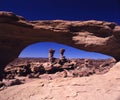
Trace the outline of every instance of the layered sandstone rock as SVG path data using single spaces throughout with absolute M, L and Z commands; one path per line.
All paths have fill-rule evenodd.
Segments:
M 85 50 L 90 51 L 97 52 L 109 55 L 113 57 L 118 60 L 120 59 L 120 27 L 116 24 L 111 22 L 99 21 L 92 20 L 88 21 L 73 21 L 55 20 L 35 21 L 28 21 L 23 18 L 23 17 L 13 14 L 15 13 L 9 12 L 0 12 L 0 73 L 2 73 L 2 70 L 6 64 L 7 64 L 14 59 L 17 58 L 21 51 L 27 46 L 37 42 L 54 42 L 63 44 L 71 46 L 76 48 Z

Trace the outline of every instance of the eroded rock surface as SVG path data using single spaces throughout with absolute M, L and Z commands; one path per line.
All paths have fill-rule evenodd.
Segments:
M 60 78 L 52 80 L 35 80 L 35 81 L 20 85 L 9 87 L 1 91 L 0 92 L 0 96 L 1 100 L 120 100 L 120 62 L 119 62 L 112 68 L 111 68 L 109 72 L 103 75 L 94 75 L 89 77 L 75 78 Z
M 99 21 L 94 20 L 84 21 L 72 21 L 58 20 L 32 21 L 27 21 L 26 19 L 11 12 L 0 12 L 0 73 L 2 73 L 5 66 L 7 64 L 14 59 L 17 58 L 21 51 L 27 46 L 34 43 L 39 42 L 54 42 L 63 44 L 71 46 L 80 49 L 97 52 L 112 56 L 113 57 L 117 60 L 120 60 L 120 26 L 115 23 L 111 22 Z
M 78 77 L 89 76 L 95 74 L 103 74 L 107 73 L 110 69 L 116 63 L 114 59 L 108 59 L 104 60 L 104 59 L 99 60 L 89 59 L 75 59 L 67 60 L 66 58 L 66 62 L 65 62 L 61 64 L 59 60 L 60 59 L 55 59 L 57 60 L 53 63 L 47 62 L 40 62 L 44 60 L 45 59 L 36 58 L 36 60 L 32 58 L 31 57 L 31 62 L 28 60 L 30 60 L 30 57 L 29 59 L 25 58 L 27 59 L 18 58 L 5 67 L 4 72 L 4 78 L 9 80 L 14 79 L 17 77 L 22 77 L 35 78 L 46 79 L 49 75 L 51 78 L 52 79 L 60 77 Z M 29 63 L 27 62 L 29 61 Z M 40 61 L 37 61 L 38 60 Z M 27 63 L 24 63 L 25 62 Z

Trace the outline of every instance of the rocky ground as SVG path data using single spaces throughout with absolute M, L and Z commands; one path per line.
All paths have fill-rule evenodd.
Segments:
M 61 78 L 70 77 L 78 77 L 89 76 L 95 74 L 103 74 L 109 71 L 109 70 L 115 63 L 116 62 L 112 59 L 101 60 L 87 59 L 69 59 L 71 60 L 65 59 L 54 59 L 54 62 L 48 62 L 48 59 L 46 58 L 18 58 L 6 66 L 4 70 L 5 71 L 4 75 L 4 79 L 1 83 L 1 87 L 4 86 L 9 86 L 17 84 L 25 83 L 29 81 L 34 78 L 45 79 L 53 79 L 63 77 Z M 20 78 L 23 77 L 25 78 Z
M 48 59 L 36 59 L 20 58 L 9 64 L 5 69 L 5 79 L 1 82 L 0 83 L 0 96 L 1 100 L 107 100 L 105 99 L 112 100 L 120 100 L 120 98 L 116 99 L 111 99 L 110 95 L 115 95 L 113 98 L 116 98 L 116 93 L 119 93 L 120 90 L 115 89 L 115 87 L 117 87 L 119 83 L 114 83 L 118 81 L 119 81 L 119 77 L 112 71 L 116 71 L 119 72 L 114 68 L 111 67 L 115 66 L 115 61 L 112 59 L 101 60 L 85 59 L 76 59 L 64 60 L 63 62 L 56 58 L 54 63 L 52 63 L 48 62 Z M 115 77 L 117 76 L 118 78 L 113 79 L 115 75 Z M 115 93 L 112 93 L 114 89 Z

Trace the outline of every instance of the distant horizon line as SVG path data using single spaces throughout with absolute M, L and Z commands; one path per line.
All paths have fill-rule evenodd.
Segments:
M 68 59 L 112 59 L 114 57 L 109 57 L 111 58 L 65 58 Z M 17 57 L 20 58 L 26 58 L 33 59 L 31 58 L 42 59 L 48 59 L 48 57 Z M 59 58 L 54 57 L 54 58 L 59 59 Z

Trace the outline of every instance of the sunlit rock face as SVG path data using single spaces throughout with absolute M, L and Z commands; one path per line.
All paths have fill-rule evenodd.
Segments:
M 54 42 L 63 44 L 71 46 L 80 49 L 84 49 L 82 50 L 97 52 L 112 56 L 113 57 L 118 60 L 120 59 L 120 26 L 119 26 L 115 23 L 111 22 L 99 21 L 94 20 L 84 21 L 75 21 L 55 20 L 48 20 L 40 21 L 42 20 L 34 21 L 27 21 L 26 19 L 11 12 L 0 12 L 0 59 L 0 63 L 1 73 L 4 66 L 14 59 L 17 58 L 21 51 L 27 46 L 34 43 L 39 42 Z

